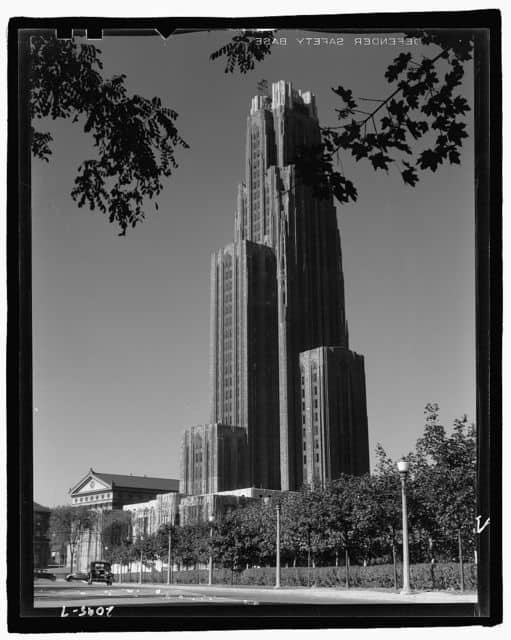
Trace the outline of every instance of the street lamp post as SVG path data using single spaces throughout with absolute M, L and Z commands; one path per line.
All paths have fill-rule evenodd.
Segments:
M 275 588 L 280 588 L 280 535 L 280 516 L 281 506 L 279 502 L 276 505 L 276 579 Z
M 280 502 L 276 502 L 276 567 L 275 588 L 280 588 L 280 577 L 281 572 L 280 561 L 280 521 L 281 507 Z M 268 496 L 264 496 L 264 502 L 267 506 L 271 504 L 271 498 Z
M 402 496 L 402 525 L 403 547 L 403 587 L 400 593 L 404 595 L 411 593 L 410 585 L 409 568 L 408 529 L 407 507 L 406 494 L 406 483 L 409 467 L 409 463 L 405 460 L 400 460 L 397 464 L 401 480 Z
M 168 536 L 169 534 L 168 543 L 168 563 L 167 580 L 167 584 L 171 584 L 171 556 L 172 534 L 172 527 L 170 523 L 169 522 Z
M 209 518 L 210 528 L 210 553 L 209 557 L 208 580 L 208 585 L 212 586 L 213 580 L 213 547 L 212 549 L 213 530 L 214 516 L 210 514 Z

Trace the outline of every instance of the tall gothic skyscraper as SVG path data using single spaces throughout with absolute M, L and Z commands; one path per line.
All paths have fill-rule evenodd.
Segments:
M 341 247 L 336 211 L 332 197 L 320 198 L 300 180 L 294 162 L 297 155 L 319 143 L 321 138 L 315 98 L 311 92 L 296 91 L 289 82 L 279 81 L 272 85 L 271 95 L 257 95 L 252 99 L 247 122 L 245 169 L 245 181 L 239 185 L 234 228 L 234 242 L 213 255 L 211 267 L 211 348 L 210 356 L 211 422 L 245 428 L 247 434 L 248 468 L 251 485 L 267 488 L 296 489 L 304 482 L 327 481 L 342 472 L 361 473 L 369 470 L 367 417 L 363 357 L 349 351 L 348 328 L 346 319 Z M 315 366 L 316 356 L 305 356 L 305 352 L 326 347 L 335 349 L 320 354 L 318 371 L 307 372 L 307 380 L 327 376 L 319 383 L 305 385 L 305 367 Z M 335 399 L 336 389 L 343 399 Z

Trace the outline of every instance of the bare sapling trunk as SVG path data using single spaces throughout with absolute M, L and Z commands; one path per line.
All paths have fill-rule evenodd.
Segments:
M 461 532 L 461 528 L 458 528 L 458 549 L 459 561 L 460 583 L 460 591 L 464 592 L 464 575 L 463 560 L 462 537 Z
M 397 565 L 395 541 L 393 539 L 392 543 L 392 547 L 393 567 L 393 571 L 394 587 L 397 591 L 398 587 L 397 566 Z

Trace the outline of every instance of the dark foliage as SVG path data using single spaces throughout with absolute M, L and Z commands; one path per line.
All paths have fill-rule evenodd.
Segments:
M 398 55 L 384 74 L 393 89 L 385 99 L 354 97 L 351 90 L 341 86 L 331 89 L 339 97 L 340 105 L 336 110 L 339 125 L 322 128 L 322 142 L 317 147 L 298 156 L 295 161 L 297 169 L 305 183 L 313 186 L 318 196 L 332 194 L 341 204 L 357 200 L 357 191 L 352 182 L 337 169 L 339 154 L 348 152 L 356 161 L 367 160 L 374 169 L 386 171 L 392 166 L 397 166 L 405 184 L 414 187 L 419 180 L 419 172 L 428 169 L 434 173 L 443 163 L 460 164 L 460 150 L 467 135 L 463 117 L 470 109 L 467 100 L 457 92 L 464 75 L 464 63 L 472 58 L 473 40 L 469 33 L 461 36 L 442 32 L 414 32 L 405 36 L 420 38 L 423 44 L 435 47 L 438 51 L 433 57 L 414 60 L 410 52 Z M 232 72 L 237 68 L 244 74 L 271 51 L 271 44 L 264 44 L 257 32 L 244 32 L 243 37 L 235 36 L 232 41 L 214 53 L 212 59 L 227 57 L 226 72 Z M 365 105 L 373 103 L 375 108 L 368 110 Z
M 243 30 L 241 33 L 233 37 L 231 41 L 210 55 L 211 61 L 224 57 L 226 58 L 225 73 L 231 73 L 237 68 L 240 72 L 244 74 L 254 69 L 256 63 L 264 59 L 267 55 L 271 54 L 271 43 L 264 42 L 273 37 L 273 31 L 259 31 Z
M 84 160 L 80 166 L 71 195 L 80 208 L 86 204 L 93 210 L 97 208 L 108 217 L 109 221 L 118 225 L 123 236 L 128 227 L 133 227 L 145 217 L 143 206 L 144 200 L 159 195 L 163 186 L 163 179 L 169 176 L 177 166 L 175 151 L 177 147 L 188 148 L 174 124 L 178 113 L 162 105 L 159 97 L 148 99 L 138 95 L 128 95 L 123 74 L 106 80 L 101 76 L 102 64 L 99 56 L 101 52 L 93 45 L 47 36 L 36 36 L 31 41 L 31 66 L 30 77 L 32 122 L 41 118 L 71 118 L 82 123 L 84 132 L 92 136 L 98 157 Z M 47 161 L 51 151 L 52 135 L 32 129 L 32 154 Z
M 281 585 L 285 587 L 307 586 L 345 588 L 346 577 L 345 567 L 324 566 L 313 568 L 284 566 L 281 570 Z M 443 563 L 435 565 L 425 563 L 411 566 L 411 585 L 414 590 L 458 590 L 460 586 L 458 568 L 455 563 Z M 352 588 L 371 589 L 394 589 L 393 566 L 386 564 L 350 567 L 350 580 Z M 275 567 L 262 567 L 245 569 L 236 573 L 228 569 L 214 569 L 213 576 L 213 584 L 223 584 L 275 586 Z M 205 568 L 173 572 L 173 584 L 206 584 L 208 580 L 208 572 Z M 466 589 L 473 591 L 477 589 L 477 566 L 471 563 L 465 563 Z M 154 571 L 144 579 L 156 583 L 166 583 L 166 572 Z M 139 579 L 139 572 L 123 573 L 123 581 L 137 583 Z M 400 565 L 398 571 L 398 585 L 402 584 L 402 573 Z

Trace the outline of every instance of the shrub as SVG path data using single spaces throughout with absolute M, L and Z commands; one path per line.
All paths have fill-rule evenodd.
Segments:
M 412 589 L 421 590 L 460 590 L 459 565 L 454 563 L 428 564 L 430 563 L 410 565 L 410 581 Z M 300 567 L 281 567 L 281 585 L 299 587 L 315 586 L 320 587 L 344 588 L 346 583 L 345 567 L 318 567 L 314 568 Z M 393 564 L 362 566 L 354 565 L 349 568 L 350 588 L 383 589 L 394 589 Z M 223 568 L 214 569 L 213 584 L 257 586 L 273 586 L 275 582 L 275 567 L 264 567 L 262 568 L 251 568 L 238 572 Z M 172 578 L 174 584 L 208 584 L 208 569 L 195 569 L 187 571 L 174 571 Z M 477 589 L 477 566 L 467 562 L 464 566 L 464 581 L 467 592 Z M 144 574 L 144 582 L 166 583 L 167 577 L 166 571 L 162 572 L 153 571 L 152 574 Z M 123 574 L 123 581 L 137 583 L 139 578 L 139 573 Z M 402 568 L 399 564 L 397 568 L 398 589 L 402 583 Z

